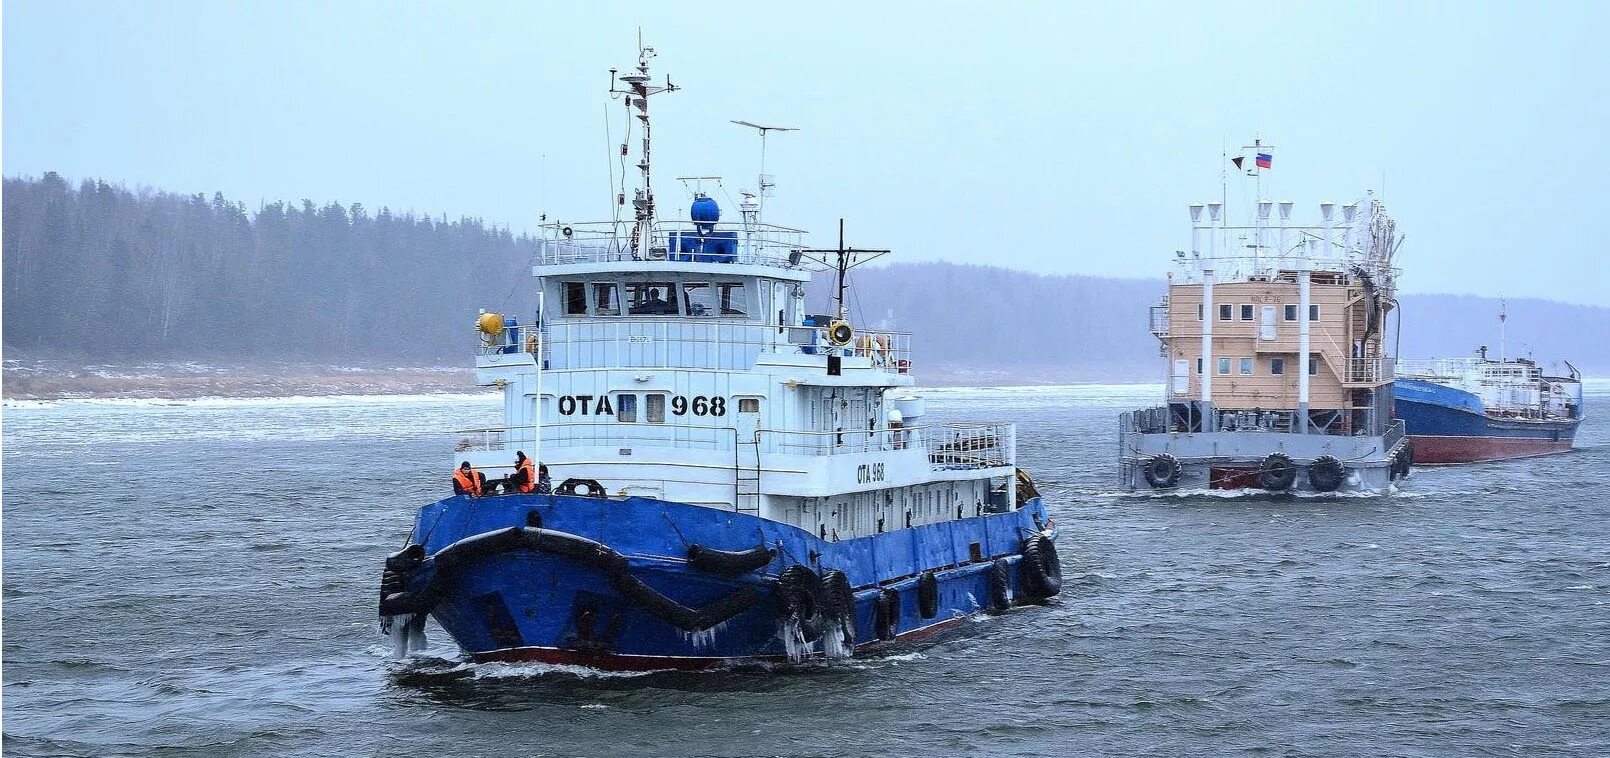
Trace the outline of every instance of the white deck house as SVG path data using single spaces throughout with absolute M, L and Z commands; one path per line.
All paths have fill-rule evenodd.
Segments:
M 811 278 L 799 231 L 757 223 L 747 206 L 744 224 L 656 223 L 648 253 L 639 260 L 615 235 L 613 225 L 550 225 L 534 269 L 545 305 L 536 325 L 509 325 L 500 334 L 480 335 L 476 382 L 503 388 L 506 426 L 465 432 L 459 456 L 495 477 L 507 472 L 518 449 L 548 465 L 555 485 L 570 477 L 599 481 L 611 496 L 643 496 L 747 512 L 798 526 L 818 535 L 843 539 L 1015 506 L 1013 424 L 930 424 L 911 386 L 908 334 L 860 331 L 844 346 L 830 343 L 827 326 L 805 313 L 805 286 Z M 736 243 L 718 253 L 685 253 L 683 240 L 699 234 Z

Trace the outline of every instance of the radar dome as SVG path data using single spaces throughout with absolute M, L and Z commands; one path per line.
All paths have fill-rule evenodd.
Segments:
M 718 221 L 720 216 L 720 211 L 718 203 L 707 195 L 700 194 L 695 197 L 690 210 L 691 219 L 697 223 L 714 223 Z

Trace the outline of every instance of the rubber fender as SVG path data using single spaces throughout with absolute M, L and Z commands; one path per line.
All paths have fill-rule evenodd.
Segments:
M 886 588 L 881 590 L 875 602 L 874 609 L 874 628 L 878 639 L 885 641 L 893 641 L 898 635 L 898 627 L 901 607 L 900 596 L 896 590 Z
M 687 560 L 690 566 L 698 570 L 726 576 L 733 576 L 751 572 L 766 566 L 774 559 L 777 553 L 775 549 L 760 546 L 742 551 L 728 551 L 691 544 L 687 550 Z
M 937 579 L 933 571 L 927 571 L 922 573 L 917 582 L 918 608 L 921 617 L 925 619 L 933 618 L 937 615 L 939 607 L 939 592 Z
M 996 612 L 1001 612 L 1007 610 L 1011 604 L 1010 571 L 1009 562 L 1003 558 L 997 558 L 988 572 L 989 584 L 989 610 Z
M 847 575 L 842 571 L 833 569 L 823 573 L 821 581 L 821 607 L 826 618 L 838 632 L 845 646 L 853 651 L 855 639 L 854 593 Z
M 1181 471 L 1180 461 L 1170 453 L 1163 453 L 1148 460 L 1145 464 L 1143 473 L 1149 485 L 1154 488 L 1165 488 L 1174 486 L 1178 481 Z
M 1035 533 L 1025 540 L 1020 563 L 1020 580 L 1026 596 L 1036 599 L 1045 599 L 1060 594 L 1062 576 L 1060 559 L 1051 540 L 1041 533 Z
M 803 565 L 795 564 L 784 571 L 779 577 L 777 588 L 778 619 L 791 621 L 797 624 L 802 636 L 806 642 L 812 642 L 820 638 L 824 630 L 820 581 L 815 573 Z
M 380 615 L 396 615 L 404 613 L 428 613 L 439 601 L 452 576 L 464 565 L 479 558 L 515 550 L 529 550 L 558 556 L 604 573 L 614 589 L 655 617 L 685 631 L 696 631 L 710 628 L 752 606 L 760 600 L 760 594 L 751 587 L 741 587 L 701 609 L 688 608 L 666 597 L 631 574 L 626 557 L 601 543 L 574 534 L 530 527 L 511 527 L 466 538 L 441 549 L 429 562 L 433 571 L 423 588 L 416 593 L 398 592 L 383 597 L 380 606 Z
M 1265 457 L 1261 462 L 1258 477 L 1259 486 L 1266 490 L 1277 492 L 1287 490 L 1295 483 L 1297 474 L 1297 467 L 1291 458 L 1283 452 L 1274 452 Z
M 1310 484 L 1317 492 L 1330 492 L 1339 488 L 1346 475 L 1345 468 L 1339 459 L 1330 455 L 1321 455 L 1312 462 L 1308 469 L 1308 479 Z
M 385 560 L 385 568 L 395 571 L 408 572 L 418 567 L 425 560 L 424 546 L 417 544 L 409 544 L 404 549 L 388 556 Z

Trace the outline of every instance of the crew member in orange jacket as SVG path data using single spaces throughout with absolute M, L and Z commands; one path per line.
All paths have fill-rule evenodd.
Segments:
M 516 451 L 515 472 L 507 480 L 506 490 L 511 487 L 517 492 L 523 494 L 535 492 L 537 484 L 537 475 L 533 461 L 526 456 L 522 451 Z
M 480 476 L 472 467 L 468 461 L 464 461 L 453 473 L 453 485 L 455 494 L 467 494 L 473 497 L 481 497 L 482 489 Z

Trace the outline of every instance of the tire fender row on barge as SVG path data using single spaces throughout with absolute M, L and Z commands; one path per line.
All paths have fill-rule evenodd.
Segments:
M 1296 484 L 1299 467 L 1289 455 L 1278 450 L 1261 459 L 1257 474 L 1258 487 L 1273 492 L 1286 491 Z M 1306 466 L 1308 484 L 1317 492 L 1334 492 L 1346 481 L 1348 469 L 1344 463 L 1334 455 L 1322 454 Z M 1169 453 L 1162 453 L 1146 459 L 1141 466 L 1147 483 L 1154 489 L 1169 489 L 1177 484 L 1182 471 L 1182 465 L 1178 458 Z M 1412 466 L 1412 444 L 1406 440 L 1403 445 L 1388 461 L 1391 479 L 1395 480 L 1407 476 Z

